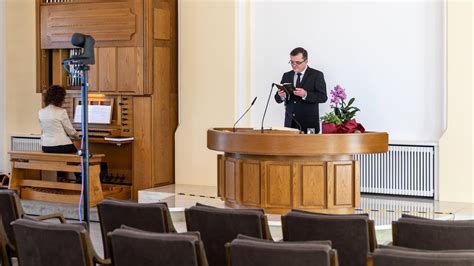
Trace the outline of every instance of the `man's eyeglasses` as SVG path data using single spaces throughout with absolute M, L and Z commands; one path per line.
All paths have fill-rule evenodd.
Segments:
M 300 65 L 306 61 L 308 59 L 306 59 L 302 61 L 291 61 L 291 59 L 288 63 L 292 65 Z

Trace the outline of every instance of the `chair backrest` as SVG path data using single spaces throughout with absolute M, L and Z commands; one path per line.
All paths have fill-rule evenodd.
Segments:
M 474 250 L 466 251 L 432 251 L 412 250 L 408 250 L 384 248 L 385 249 L 377 249 L 373 255 L 373 266 L 397 266 L 401 265 L 406 266 L 447 266 L 445 265 L 454 266 L 470 266 L 474 265 Z
M 370 251 L 368 217 L 364 215 L 331 215 L 312 213 L 308 213 L 297 211 L 292 211 L 282 217 L 283 241 L 290 241 L 331 240 L 332 248 L 337 249 L 340 265 L 347 266 L 361 266 L 367 264 L 367 258 Z
M 368 219 L 368 223 L 369 241 L 370 252 L 374 252 L 374 251 L 378 246 L 378 242 L 376 237 L 375 222 L 372 220 Z M 344 214 L 344 216 L 351 217 L 356 217 L 360 216 L 369 218 L 369 214 L 367 213 L 360 213 L 358 214 Z M 311 212 L 303 210 L 297 209 L 292 209 L 292 212 L 306 213 L 311 214 L 315 214 L 315 212 Z M 318 213 L 317 213 L 319 215 L 324 215 L 328 216 L 341 217 L 341 214 Z
M 6 236 L 5 228 L 2 221 L 1 214 L 0 215 L 0 265 L 5 266 L 11 266 L 12 264 L 11 257 L 11 253 L 14 249 L 12 247 L 7 235 Z
M 274 242 L 270 240 L 264 240 L 240 235 L 230 243 L 226 244 L 227 266 L 244 266 L 248 265 L 271 266 L 303 266 L 307 265 L 338 266 L 337 252 L 331 248 L 331 241 L 315 241 L 293 242 Z
M 125 225 L 142 230 L 159 233 L 163 233 L 176 232 L 176 231 L 171 220 L 169 210 L 166 203 L 150 203 L 142 204 L 138 203 L 114 200 L 105 200 L 100 203 L 97 206 L 100 222 L 105 258 L 110 258 L 110 244 L 107 239 L 107 233 L 111 232 L 116 229 L 120 228 L 121 225 Z
M 82 225 L 66 224 L 55 224 L 35 221 L 24 219 L 20 219 L 12 223 L 17 245 L 17 251 L 19 262 L 21 266 L 61 266 L 65 265 L 74 266 L 93 266 L 93 254 L 87 240 L 88 235 L 86 230 Z
M 18 194 L 13 190 L 0 190 L 0 214 L 5 231 L 9 241 L 15 246 L 15 240 L 12 227 L 9 225 L 14 221 L 24 216 L 24 212 L 21 206 L 20 200 Z
M 239 233 L 258 238 L 270 239 L 269 234 L 265 228 L 268 228 L 267 219 L 262 209 L 223 209 L 204 206 L 194 206 L 185 210 L 187 231 L 199 231 L 204 244 L 209 265 L 214 266 L 220 266 L 225 265 L 225 250 L 224 245 L 236 238 Z
M 131 265 L 138 266 L 156 265 L 157 266 L 208 266 L 203 245 L 200 239 L 198 232 L 192 232 L 180 234 L 155 233 L 135 230 L 123 229 L 117 229 L 107 235 L 109 236 L 111 245 L 112 261 L 114 266 L 127 266 Z
M 474 249 L 474 220 L 444 221 L 410 217 L 403 217 L 392 223 L 393 245 L 411 248 L 427 250 L 449 250 L 470 249 Z

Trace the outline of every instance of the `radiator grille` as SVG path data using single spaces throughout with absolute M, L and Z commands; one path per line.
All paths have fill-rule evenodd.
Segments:
M 367 193 L 411 196 L 430 197 L 434 197 L 435 163 L 435 146 L 397 145 L 389 145 L 389 149 L 387 153 L 381 154 L 372 154 L 356 155 L 355 158 L 360 161 L 361 175 L 361 193 Z
M 11 139 L 11 150 L 14 151 L 42 151 L 41 144 L 41 137 L 39 136 L 12 136 Z

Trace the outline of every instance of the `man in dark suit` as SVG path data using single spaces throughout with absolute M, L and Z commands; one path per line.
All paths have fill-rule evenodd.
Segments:
M 284 90 L 279 90 L 275 95 L 275 99 L 277 103 L 285 103 L 286 112 L 285 115 L 285 127 L 299 128 L 298 124 L 294 120 L 300 123 L 303 131 L 306 132 L 308 128 L 315 128 L 315 133 L 319 133 L 319 103 L 323 103 L 327 101 L 326 86 L 323 73 L 315 69 L 308 67 L 308 56 L 307 51 L 303 48 L 299 47 L 292 50 L 290 54 L 290 63 L 292 67 L 292 71 L 284 73 L 282 78 L 281 83 L 292 83 L 296 88 L 292 95 L 287 95 Z

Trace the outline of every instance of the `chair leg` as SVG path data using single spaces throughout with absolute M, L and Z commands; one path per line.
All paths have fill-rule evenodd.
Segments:
M 7 250 L 6 244 L 5 246 L 3 242 L 1 246 L 0 257 L 1 265 L 4 266 L 12 266 L 11 256 L 10 258 L 9 253 Z

